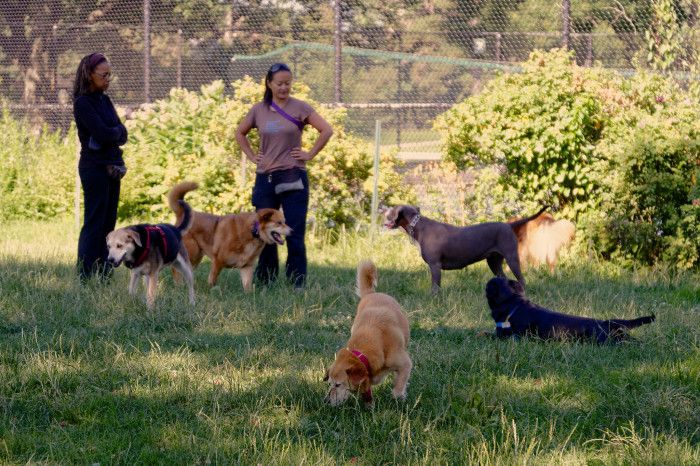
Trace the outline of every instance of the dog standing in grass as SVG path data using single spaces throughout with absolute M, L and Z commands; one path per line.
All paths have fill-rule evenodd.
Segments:
M 390 229 L 403 228 L 412 240 L 419 245 L 421 256 L 430 269 L 433 293 L 439 291 L 441 283 L 441 271 L 460 269 L 484 259 L 495 276 L 505 277 L 503 266 L 504 260 L 519 282 L 524 286 L 525 282 L 521 272 L 518 250 L 518 241 L 513 229 L 531 221 L 549 207 L 544 207 L 536 214 L 513 223 L 493 222 L 483 223 L 462 227 L 455 226 L 430 219 L 421 215 L 420 211 L 417 207 L 406 205 L 392 207 L 385 211 L 385 226 Z
M 352 392 L 361 392 L 366 405 L 372 404 L 371 386 L 381 383 L 389 373 L 395 372 L 393 393 L 394 398 L 405 399 L 408 381 L 412 367 L 412 362 L 407 350 L 410 335 L 408 319 L 398 302 L 392 297 L 386 294 L 376 292 L 377 276 L 376 267 L 370 260 L 360 262 L 357 271 L 357 292 L 361 299 L 359 303 L 347 345 L 336 353 L 335 361 L 328 370 L 325 379 L 330 387 L 324 401 L 334 406 L 338 406 L 347 400 Z
M 222 215 L 217 215 L 205 212 L 191 211 L 192 223 L 190 228 L 183 236 L 183 241 L 193 268 L 196 268 L 205 255 L 211 259 L 211 267 L 208 279 L 209 286 L 215 286 L 222 268 L 239 268 L 242 285 L 245 291 L 252 291 L 254 268 L 265 244 L 284 244 L 285 237 L 291 234 L 292 230 L 286 223 L 283 213 L 279 209 L 263 208 L 256 212 Z M 186 213 L 181 203 L 186 193 L 197 188 L 197 184 L 193 182 L 183 182 L 174 186 L 168 195 L 168 202 L 178 221 L 182 221 Z
M 193 274 L 185 246 L 182 241 L 182 235 L 191 226 L 192 218 L 192 212 L 190 207 L 182 198 L 179 202 L 184 213 L 182 220 L 177 225 L 161 224 L 156 225 L 144 224 L 134 225 L 114 230 L 107 235 L 108 261 L 112 266 L 117 267 L 122 263 L 131 270 L 129 289 L 131 295 L 135 294 L 137 281 L 140 276 L 144 276 L 146 287 L 146 299 L 148 309 L 153 308 L 157 291 L 159 273 L 166 266 L 171 265 L 183 276 L 188 288 L 189 303 L 194 305 L 195 301 L 193 282 Z

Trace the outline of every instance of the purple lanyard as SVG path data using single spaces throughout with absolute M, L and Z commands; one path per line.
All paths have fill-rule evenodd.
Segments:
M 283 117 L 298 127 L 300 131 L 302 131 L 304 126 L 304 123 L 293 117 L 287 113 L 275 103 L 272 100 L 269 105 L 278 113 Z

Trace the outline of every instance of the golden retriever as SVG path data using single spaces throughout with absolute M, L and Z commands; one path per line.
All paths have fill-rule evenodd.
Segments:
M 378 384 L 391 372 L 396 372 L 392 394 L 394 398 L 405 399 L 408 380 L 412 369 L 412 362 L 407 350 L 409 339 L 409 324 L 406 315 L 395 299 L 386 294 L 374 292 L 377 282 L 377 268 L 370 260 L 360 262 L 357 271 L 357 293 L 361 298 L 346 347 L 337 352 L 334 362 L 327 371 L 326 379 L 330 387 L 324 401 L 333 406 L 338 406 L 347 400 L 352 392 L 360 392 L 366 404 L 372 404 L 371 386 Z
M 552 273 L 558 260 L 560 250 L 571 243 L 575 236 L 575 227 L 573 223 L 566 219 L 555 220 L 553 216 L 548 213 L 542 213 L 530 222 L 512 227 L 518 240 L 518 250 L 521 264 L 531 264 L 537 266 L 546 262 Z M 517 222 L 519 218 L 511 218 L 508 222 Z
M 209 286 L 215 286 L 222 268 L 239 268 L 244 291 L 251 291 L 255 264 L 265 244 L 284 244 L 284 237 L 291 233 L 291 228 L 286 225 L 284 215 L 278 209 L 261 209 L 256 212 L 225 215 L 221 216 L 197 211 L 192 212 L 192 224 L 187 233 L 183 235 L 183 241 L 193 268 L 196 268 L 205 255 L 209 257 L 212 263 L 208 279 Z M 193 182 L 183 182 L 173 187 L 168 195 L 168 203 L 179 221 L 185 214 L 180 203 L 186 193 L 197 188 L 197 184 Z

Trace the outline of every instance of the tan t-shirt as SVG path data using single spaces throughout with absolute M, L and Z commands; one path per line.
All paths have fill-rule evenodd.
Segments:
M 301 147 L 301 141 L 302 131 L 294 124 L 278 113 L 265 102 L 261 102 L 254 105 L 243 120 L 251 124 L 253 128 L 257 128 L 260 136 L 262 159 L 258 164 L 256 173 L 268 173 L 274 171 L 293 168 L 300 168 L 305 169 L 305 162 L 294 159 L 290 154 L 292 149 L 296 147 Z M 310 105 L 300 100 L 290 97 L 282 108 L 286 113 L 300 121 L 306 124 L 308 117 L 315 111 Z

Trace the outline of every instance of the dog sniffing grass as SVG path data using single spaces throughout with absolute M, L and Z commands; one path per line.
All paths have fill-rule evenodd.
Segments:
M 4 224 L 0 244 L 0 454 L 3 463 L 104 464 L 166 463 L 321 464 L 353 463 L 486 464 L 700 464 L 700 335 L 697 324 L 700 291 L 698 275 L 674 275 L 665 270 L 641 269 L 631 272 L 609 263 L 563 259 L 555 276 L 535 270 L 528 272 L 528 297 L 538 304 L 568 313 L 598 318 L 630 318 L 655 312 L 656 323 L 634 330 L 638 342 L 607 346 L 571 342 L 505 341 L 477 338 L 478 333 L 494 329 L 483 288 L 492 275 L 484 263 L 445 275 L 442 294 L 431 297 L 426 267 L 405 235 L 381 233 L 373 239 L 350 235 L 308 239 L 309 285 L 303 294 L 293 293 L 286 283 L 244 294 L 236 273 L 221 274 L 216 291 L 209 291 L 207 260 L 196 271 L 197 307 L 189 307 L 186 288 L 172 285 L 169 274 L 161 274 L 162 288 L 152 312 L 144 313 L 142 299 L 124 294 L 129 274 L 117 269 L 110 284 L 80 287 L 74 271 L 77 231 L 70 222 Z M 391 379 L 374 389 L 375 406 L 369 411 L 353 400 L 336 409 L 324 404 L 323 372 L 348 337 L 358 301 L 354 288 L 357 263 L 366 256 L 373 259 L 379 270 L 380 290 L 398 299 L 412 326 L 408 350 L 414 363 L 406 401 L 393 401 Z

